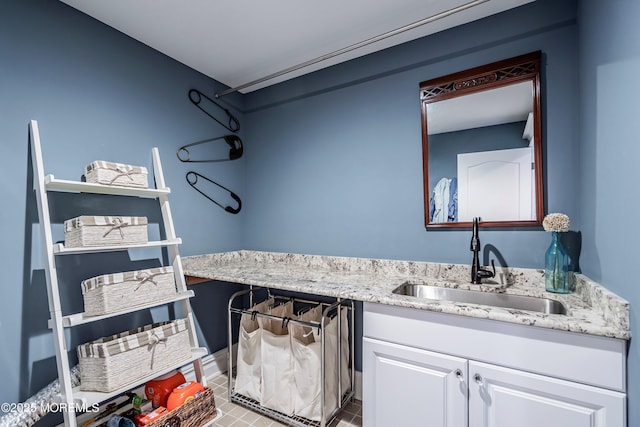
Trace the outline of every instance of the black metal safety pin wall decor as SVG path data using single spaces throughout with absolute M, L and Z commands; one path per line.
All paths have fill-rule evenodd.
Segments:
M 183 146 L 178 149 L 176 153 L 178 158 L 182 162 L 218 162 L 237 159 L 241 157 L 243 153 L 243 148 L 242 141 L 237 135 L 226 135 L 219 137 L 211 138 L 191 143 Z M 223 139 L 230 148 L 228 158 L 212 159 L 205 159 L 197 160 L 191 159 L 191 154 L 188 148 L 198 145 L 220 140 Z
M 190 171 L 186 174 L 186 179 L 189 184 L 197 191 L 205 197 L 226 211 L 232 214 L 236 214 L 240 212 L 242 205 L 240 197 L 230 190 L 218 183 L 196 172 Z M 225 206 L 212 198 L 203 191 L 196 186 L 199 177 L 213 184 L 229 193 L 230 197 L 234 199 L 238 204 L 237 208 L 234 208 L 229 205 Z
M 236 117 L 231 114 L 229 110 L 205 95 L 196 89 L 191 89 L 188 94 L 190 101 L 211 118 L 223 126 L 227 129 L 232 132 L 238 132 L 240 128 L 240 123 Z M 228 120 L 227 124 L 217 118 L 210 112 L 205 108 L 202 102 L 203 98 L 208 101 L 208 103 L 213 105 L 224 111 L 227 116 Z

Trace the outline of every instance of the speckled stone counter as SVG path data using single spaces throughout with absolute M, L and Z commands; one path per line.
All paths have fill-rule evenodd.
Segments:
M 186 257 L 182 258 L 184 275 L 215 280 L 325 296 L 331 296 L 466 316 L 622 339 L 630 339 L 628 302 L 581 274 L 574 275 L 576 292 L 566 295 L 547 293 L 544 286 L 544 274 L 543 270 L 513 268 L 499 269 L 493 283 L 474 285 L 469 283 L 470 269 L 468 265 L 309 255 L 251 251 L 245 250 Z M 550 298 L 558 300 L 566 306 L 568 314 L 544 314 L 528 311 L 454 302 L 429 300 L 393 294 L 392 290 L 406 282 L 434 285 L 438 286 Z

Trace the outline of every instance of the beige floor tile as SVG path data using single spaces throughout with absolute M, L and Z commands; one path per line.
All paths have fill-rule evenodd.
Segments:
M 361 407 L 353 404 L 352 402 L 351 404 L 347 405 L 343 410 L 344 413 L 353 414 L 357 414 L 361 412 Z
M 232 405 L 228 410 L 228 414 L 233 416 L 237 418 L 241 418 L 250 411 L 247 410 L 247 409 L 239 405 L 231 404 Z
M 345 426 L 350 425 L 351 420 L 352 420 L 355 415 L 347 413 L 343 413 L 337 416 L 337 423 L 335 423 L 335 425 L 340 426 Z
M 216 398 L 224 399 L 226 402 L 228 399 L 228 393 L 226 389 L 223 390 L 218 392 L 214 391 L 214 396 L 215 394 Z
M 225 385 L 227 382 L 227 376 L 222 375 L 218 375 L 218 376 L 212 378 L 210 382 L 215 385 Z
M 245 421 L 241 419 L 239 419 L 230 426 L 232 427 L 251 427 L 251 424 L 250 424 Z
M 268 427 L 272 426 L 273 422 L 273 420 L 267 417 L 259 415 L 258 417 L 252 424 L 253 427 Z
M 216 420 L 215 426 L 218 427 L 229 427 L 238 420 L 236 418 L 229 415 L 225 415 L 223 414 L 220 418 Z
M 271 427 L 277 427 L 286 426 L 286 424 L 283 424 L 277 421 L 273 420 L 272 419 L 272 423 L 268 426 Z
M 246 410 L 245 409 L 244 413 L 240 419 L 241 419 L 251 425 L 255 425 L 255 423 L 260 417 L 261 419 L 261 415 L 255 412 Z
M 362 427 L 362 419 L 361 415 L 357 415 L 351 420 L 351 424 L 355 427 Z
M 222 412 L 223 414 L 227 414 L 233 409 L 238 406 L 228 402 L 221 402 L 223 403 L 218 403 L 217 406 Z
M 219 375 L 215 377 L 208 378 L 209 384 L 213 389 L 217 407 L 221 410 L 223 415 L 216 420 L 216 426 L 223 427 L 284 427 L 287 425 L 274 420 L 242 406 L 228 401 L 227 375 Z M 337 421 L 332 424 L 332 427 L 362 427 L 362 422 L 361 414 L 362 412 L 362 406 L 361 401 L 355 400 L 347 405 L 338 417 Z

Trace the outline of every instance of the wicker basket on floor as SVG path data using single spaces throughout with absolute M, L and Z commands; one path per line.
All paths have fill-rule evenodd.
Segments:
M 190 359 L 191 355 L 190 341 L 188 331 L 188 324 L 186 319 L 178 319 L 173 321 L 163 322 L 149 325 L 78 346 L 78 353 L 81 382 L 80 389 L 84 391 L 91 391 L 110 392 L 135 383 L 145 377 L 177 365 Z
M 144 244 L 148 242 L 147 223 L 147 217 L 109 216 L 80 216 L 64 222 L 65 242 L 65 247 L 108 246 L 138 244 Z
M 148 172 L 145 167 L 135 166 L 124 164 L 105 161 L 94 161 L 85 167 L 85 174 L 86 182 L 107 185 L 112 185 L 143 188 L 148 188 Z
M 156 268 L 110 274 L 98 276 L 85 280 L 81 283 L 84 302 L 85 316 L 95 316 L 112 313 L 123 310 L 168 299 L 176 295 L 176 289 L 174 271 L 172 267 L 160 267 Z
M 147 427 L 200 427 L 214 419 L 217 415 L 213 389 L 206 387 L 204 393 L 192 399 L 165 415 L 149 424 Z

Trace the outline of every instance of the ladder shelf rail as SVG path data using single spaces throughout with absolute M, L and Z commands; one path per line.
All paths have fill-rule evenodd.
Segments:
M 52 330 L 60 391 L 57 401 L 69 409 L 63 413 L 65 427 L 77 427 L 76 413 L 75 409 L 105 401 L 127 390 L 165 373 L 189 363 L 193 364 L 196 380 L 207 387 L 201 358 L 208 354 L 207 348 L 199 347 L 194 318 L 189 299 L 194 296 L 193 291 L 187 289 L 178 246 L 183 242 L 176 235 L 168 198 L 171 190 L 165 184 L 158 148 L 152 148 L 153 174 L 156 184 L 155 188 L 138 188 L 97 184 L 57 179 L 52 175 L 45 175 L 40 137 L 37 120 L 31 120 L 28 129 L 34 179 L 34 183 L 42 241 L 42 251 L 45 262 L 45 274 L 50 315 L 49 328 Z M 93 322 L 105 321 L 116 316 L 167 304 L 177 304 L 188 323 L 189 340 L 191 347 L 191 358 L 178 362 L 175 366 L 136 381 L 110 393 L 80 391 L 79 387 L 74 387 L 68 355 L 69 351 L 65 336 L 65 329 Z M 134 250 L 149 247 L 166 247 L 169 258 L 169 263 L 173 268 L 177 293 L 175 297 L 126 309 L 119 312 L 90 317 L 80 313 L 64 315 L 62 310 L 56 258 L 62 255 Z M 50 208 L 47 193 L 52 191 L 113 195 L 156 199 L 159 203 L 165 235 L 165 240 L 125 246 L 106 246 L 71 248 L 65 248 L 63 244 L 53 242 Z

